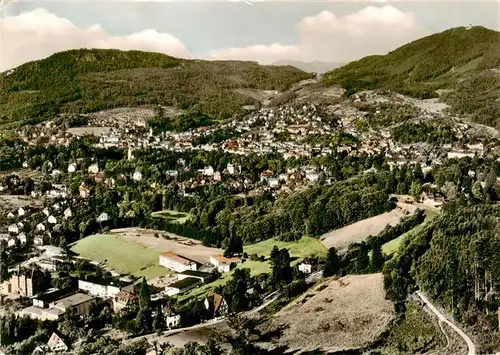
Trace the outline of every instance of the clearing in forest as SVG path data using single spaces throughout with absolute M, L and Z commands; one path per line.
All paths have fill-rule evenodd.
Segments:
M 374 342 L 389 325 L 394 316 L 393 303 L 385 298 L 382 273 L 365 275 L 350 275 L 337 280 L 330 279 L 316 286 L 288 305 L 272 317 L 266 327 L 271 331 L 281 329 L 282 333 L 279 338 L 272 341 L 273 345 L 289 347 L 289 351 L 297 350 L 306 351 L 337 351 L 362 348 Z

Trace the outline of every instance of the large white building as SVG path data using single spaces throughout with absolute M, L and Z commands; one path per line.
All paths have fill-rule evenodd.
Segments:
M 193 261 L 171 252 L 165 252 L 159 256 L 159 264 L 171 270 L 178 272 L 182 272 L 187 270 L 191 270 L 196 271 L 197 269 L 197 264 Z
M 229 272 L 231 269 L 232 265 L 237 265 L 242 263 L 242 259 L 238 258 L 227 258 L 222 255 L 218 255 L 216 256 L 210 256 L 209 260 L 211 264 L 215 266 L 219 272 Z
M 120 288 L 116 285 L 111 284 L 104 281 L 88 280 L 78 280 L 78 287 L 79 289 L 87 292 L 92 295 L 100 297 L 114 297 L 120 292 Z

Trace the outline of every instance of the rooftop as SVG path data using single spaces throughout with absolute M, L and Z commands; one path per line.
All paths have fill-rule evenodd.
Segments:
M 234 257 L 232 258 L 225 257 L 222 255 L 215 255 L 217 256 L 212 256 L 216 259 L 221 263 L 226 264 L 237 263 L 243 261 L 241 260 L 243 259 Z
M 75 293 L 75 294 L 59 300 L 54 306 L 59 308 L 62 307 L 66 308 L 81 304 L 82 303 L 90 301 L 96 298 L 97 297 L 92 296 L 82 293 Z
M 180 272 L 179 271 L 178 275 L 185 275 L 202 278 L 207 278 L 211 276 L 211 274 L 209 273 L 199 271 L 187 270 L 186 271 Z
M 161 257 L 166 257 L 174 260 L 179 263 L 186 265 L 189 265 L 195 263 L 195 262 L 179 255 L 169 251 L 161 254 Z
M 194 285 L 197 284 L 201 283 L 201 280 L 197 278 L 189 277 L 188 277 L 184 279 L 176 282 L 167 286 L 167 287 L 176 288 L 181 290 Z

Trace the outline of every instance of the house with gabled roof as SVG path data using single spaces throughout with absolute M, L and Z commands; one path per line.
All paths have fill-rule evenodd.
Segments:
M 69 350 L 69 348 L 57 333 L 53 332 L 48 342 L 47 343 L 48 348 L 53 352 L 65 352 Z
M 205 296 L 204 305 L 207 310 L 213 318 L 219 318 L 227 316 L 229 313 L 229 308 L 228 304 L 222 295 L 215 292 L 211 292 Z

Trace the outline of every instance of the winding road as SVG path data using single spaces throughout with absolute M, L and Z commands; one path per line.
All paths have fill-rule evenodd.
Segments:
M 440 322 L 443 322 L 450 326 L 453 330 L 461 336 L 467 344 L 468 348 L 468 355 L 476 355 L 476 349 L 475 345 L 469 336 L 463 332 L 463 331 L 450 321 L 446 317 L 446 316 L 441 313 L 420 291 L 415 292 L 429 308 L 438 318 Z

